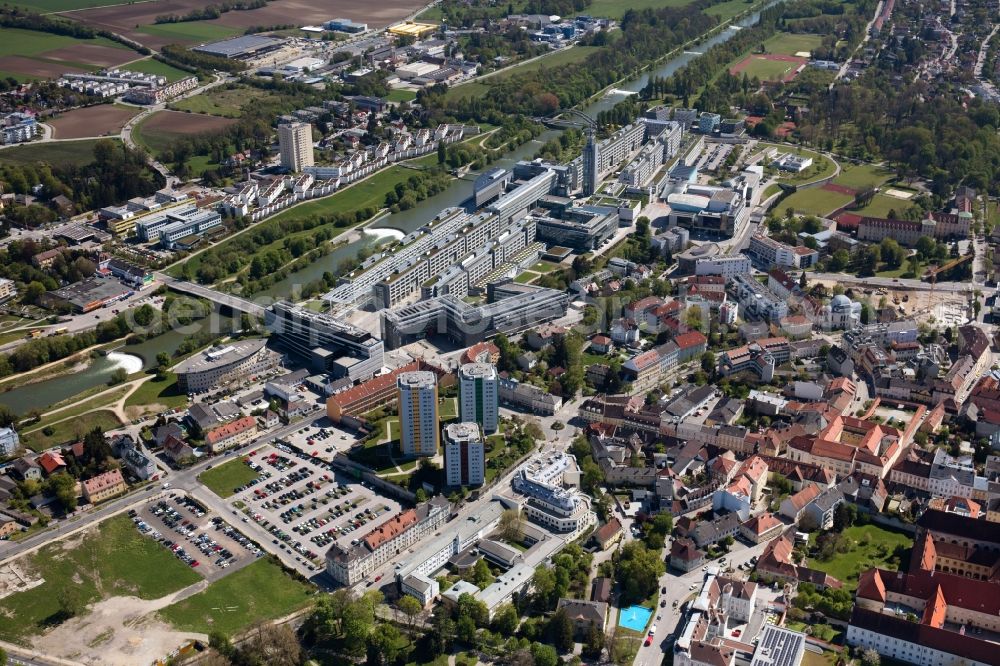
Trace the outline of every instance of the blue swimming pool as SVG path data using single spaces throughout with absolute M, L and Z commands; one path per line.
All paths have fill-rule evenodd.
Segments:
M 639 606 L 633 606 L 620 610 L 618 625 L 640 633 L 644 632 L 646 626 L 653 611 L 647 608 Z

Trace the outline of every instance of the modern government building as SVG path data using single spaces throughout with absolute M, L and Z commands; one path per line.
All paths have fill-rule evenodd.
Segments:
M 202 392 L 272 370 L 277 367 L 281 359 L 280 355 L 266 347 L 267 339 L 254 339 L 234 342 L 222 347 L 213 347 L 188 358 L 175 369 L 178 379 L 178 386 L 182 392 L 189 394 Z

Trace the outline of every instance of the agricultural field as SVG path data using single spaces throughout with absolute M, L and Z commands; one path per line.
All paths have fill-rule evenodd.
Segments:
M 312 590 L 307 585 L 286 575 L 280 567 L 268 559 L 260 559 L 255 562 L 213 583 L 203 591 L 178 603 L 168 606 L 160 611 L 161 617 L 182 631 L 194 631 L 206 633 L 213 630 L 232 635 L 256 621 L 274 619 L 288 614 L 308 604 Z M 219 608 L 233 609 L 229 612 L 219 613 Z
M 234 122 L 233 120 L 200 114 L 191 114 L 174 111 L 159 111 L 151 115 L 136 126 L 134 134 L 136 141 L 146 146 L 152 153 L 157 154 L 165 149 L 177 140 L 198 135 L 218 132 L 224 129 Z
M 33 164 L 39 162 L 46 162 L 50 164 L 72 164 L 81 166 L 92 163 L 94 159 L 93 155 L 95 143 L 100 140 L 112 140 L 119 143 L 119 139 L 92 139 L 86 140 L 26 144 L 0 150 L 0 164 Z
M 267 91 L 245 86 L 239 86 L 232 89 L 225 87 L 214 88 L 198 95 L 186 98 L 170 105 L 170 109 L 230 118 L 239 118 L 243 107 L 254 100 L 268 95 Z
M 77 139 L 101 136 L 118 136 L 121 129 L 129 119 L 138 114 L 139 110 L 133 107 L 105 104 L 76 109 L 61 114 L 56 118 L 45 121 L 53 128 L 53 139 Z
M 799 34 L 783 32 L 775 35 L 768 39 L 764 44 L 766 53 L 794 56 L 801 52 L 810 52 L 819 47 L 822 43 L 822 37 L 818 35 L 805 33 Z
M 144 35 L 165 40 L 165 43 L 202 43 L 222 40 L 240 35 L 239 30 L 207 21 L 189 21 L 185 22 L 145 25 L 138 29 L 140 37 Z
M 137 58 L 135 52 L 117 43 L 102 37 L 91 39 L 82 39 L 42 32 L 12 28 L 3 28 L 0 43 L 0 76 L 11 77 L 22 80 L 53 78 L 68 72 L 78 73 L 121 64 Z
M 9 4 L 42 13 L 66 12 L 97 7 L 129 4 L 135 0 L 15 0 Z
M 156 17 L 165 14 L 182 15 L 205 6 L 203 0 L 153 0 L 110 6 L 103 6 L 72 12 L 71 17 L 94 27 L 113 31 L 135 40 L 155 50 L 168 43 L 185 42 L 190 43 L 212 41 L 243 33 L 250 26 L 285 24 L 291 22 L 301 25 L 317 24 L 336 16 L 368 23 L 371 28 L 380 28 L 403 19 L 424 6 L 426 0 L 386 0 L 375 6 L 350 0 L 281 0 L 253 10 L 226 12 L 219 19 L 168 24 L 155 24 Z M 26 0 L 30 2 L 47 2 L 69 4 L 73 0 Z M 113 1 L 101 5 L 115 5 Z
M 127 64 L 123 69 L 138 72 L 166 77 L 169 82 L 173 82 L 192 75 L 189 72 L 176 68 L 152 58 L 147 58 Z
M 38 633 L 58 623 L 68 615 L 83 613 L 85 605 L 115 596 L 133 596 L 142 599 L 158 599 L 201 580 L 200 576 L 154 540 L 142 535 L 127 516 L 121 515 L 103 522 L 82 535 L 46 545 L 38 551 L 19 560 L 18 564 L 29 576 L 44 578 L 42 585 L 0 599 L 0 614 L 18 619 L 0 624 L 0 639 L 18 640 Z

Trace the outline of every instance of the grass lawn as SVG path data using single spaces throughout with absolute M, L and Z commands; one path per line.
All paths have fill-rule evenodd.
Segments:
M 32 431 L 24 435 L 21 439 L 24 446 L 38 452 L 53 446 L 70 443 L 78 439 L 82 439 L 83 435 L 96 427 L 100 427 L 104 431 L 113 429 L 122 425 L 114 413 L 108 410 L 101 410 L 80 415 L 75 418 L 70 418 L 52 425 L 53 435 L 45 435 L 41 429 Z M 106 404 L 106 398 L 98 398 L 102 404 Z M 71 415 L 72 411 L 68 410 L 65 414 L 56 417 Z
M 157 36 L 184 42 L 208 42 L 226 39 L 242 33 L 242 30 L 227 26 L 201 21 L 192 21 L 188 22 L 147 25 L 142 27 L 139 32 L 153 36 Z
M 254 100 L 267 95 L 266 91 L 245 86 L 241 86 L 233 89 L 227 89 L 223 87 L 213 89 L 201 94 L 183 99 L 170 105 L 172 109 L 232 118 L 238 118 L 242 115 L 241 110 L 243 106 Z
M 853 165 L 849 163 L 841 163 L 841 172 L 832 183 L 857 190 L 861 190 L 869 186 L 875 187 L 881 185 L 894 175 L 892 171 L 880 166 L 869 164 Z
M 458 416 L 458 407 L 456 398 L 444 398 L 440 404 L 439 409 L 439 417 L 441 421 L 446 421 L 456 419 Z
M 803 666 L 835 666 L 838 662 L 838 654 L 832 651 L 824 651 L 820 654 L 806 649 L 803 654 L 803 658 L 801 664 Z
M 706 14 L 718 17 L 722 21 L 729 20 L 742 13 L 752 8 L 755 3 L 754 0 L 729 0 L 729 1 L 714 5 L 704 10 Z
M 444 97 L 449 100 L 456 100 L 465 98 L 482 97 L 489 91 L 490 87 L 485 83 L 481 83 L 473 81 L 468 83 L 449 88 Z
M 532 282 L 540 276 L 540 275 L 531 271 L 524 271 L 516 276 L 514 280 L 516 283 L 523 284 L 527 284 Z
M 199 481 L 222 498 L 226 498 L 234 494 L 235 488 L 244 485 L 253 479 L 257 477 L 257 473 L 244 462 L 243 458 L 239 457 L 226 462 L 200 474 Z
M 43 576 L 45 582 L 38 587 L 0 599 L 0 613 L 18 620 L 0 623 L 0 638 L 14 640 L 35 634 L 59 618 L 61 598 L 71 594 L 78 607 L 117 595 L 137 596 L 143 599 L 156 599 L 172 593 L 198 581 L 201 577 L 153 539 L 141 535 L 127 516 L 121 515 L 103 522 L 83 536 L 81 541 L 66 549 L 63 542 L 49 543 L 38 551 L 19 560 L 19 565 L 26 570 Z
M 386 97 L 387 100 L 391 102 L 411 102 L 417 97 L 416 92 L 410 90 L 400 89 L 393 89 Z
M 93 152 L 96 142 L 100 140 L 109 140 L 119 142 L 119 139 L 87 139 L 76 141 L 63 141 L 43 143 L 30 143 L 11 148 L 0 150 L 0 164 L 12 164 L 21 165 L 45 162 L 52 164 L 83 166 L 92 163 L 94 159 Z
M 822 561 L 817 558 L 809 558 L 808 563 L 810 567 L 827 573 L 841 580 L 847 589 L 852 591 L 856 588 L 860 572 L 876 567 L 884 567 L 889 563 L 896 548 L 900 546 L 907 547 L 912 546 L 912 538 L 907 535 L 869 524 L 861 526 L 853 526 L 841 532 L 852 546 L 847 553 L 837 553 L 830 561 Z
M 182 631 L 194 631 L 207 633 L 213 629 L 230 636 L 257 621 L 281 617 L 309 604 L 311 588 L 285 574 L 281 568 L 268 559 L 261 559 L 244 568 L 213 583 L 203 591 L 185 600 L 162 609 L 160 613 L 163 618 Z
M 514 65 L 501 71 L 490 77 L 485 81 L 500 80 L 524 72 L 531 72 L 547 68 L 558 68 L 568 64 L 582 61 L 601 47 L 585 46 L 574 46 L 567 49 L 562 49 L 538 58 L 523 65 Z
M 902 212 L 913 206 L 910 201 L 896 198 L 880 193 L 876 193 L 869 205 L 860 209 L 850 211 L 853 213 L 864 216 L 885 218 L 889 216 L 889 211 L 895 211 L 898 217 L 902 217 Z
M 552 272 L 552 271 L 561 270 L 562 266 L 548 261 L 541 261 L 532 266 L 531 270 L 535 272 L 544 274 Z
M 122 69 L 156 75 L 164 76 L 171 82 L 176 81 L 191 75 L 191 74 L 183 70 L 176 68 L 152 58 L 148 58 L 125 65 Z
M 793 33 L 781 32 L 768 39 L 764 44 L 765 48 L 768 53 L 793 56 L 800 52 L 810 52 L 819 47 L 822 43 L 822 38 L 818 35 L 806 33 L 797 34 Z
M 370 206 L 380 208 L 384 206 L 386 194 L 394 189 L 397 183 L 405 180 L 413 175 L 412 171 L 396 165 L 383 170 L 364 180 L 353 184 L 328 197 L 312 201 L 288 210 L 270 219 L 277 220 L 315 215 L 326 215 L 337 211 L 362 209 Z
M 832 211 L 853 201 L 853 197 L 848 195 L 819 188 L 811 188 L 806 190 L 802 190 L 794 193 L 782 201 L 779 205 L 782 211 L 790 207 L 800 213 L 821 216 L 825 216 Z
M 154 377 L 140 385 L 126 400 L 125 407 L 139 406 L 162 405 L 164 409 L 169 409 L 186 406 L 188 401 L 187 396 L 179 390 L 176 375 L 168 372 L 166 378 L 161 381 Z

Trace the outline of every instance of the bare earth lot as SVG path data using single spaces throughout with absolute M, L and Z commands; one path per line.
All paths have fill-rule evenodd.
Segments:
M 172 111 L 158 111 L 142 121 L 137 128 L 136 135 L 137 140 L 144 144 L 155 153 L 163 150 L 176 140 L 192 136 L 217 132 L 234 123 L 233 119 L 197 114 Z
M 302 25 L 321 23 L 335 16 L 362 21 L 373 27 L 382 27 L 405 18 L 426 4 L 425 0 L 384 0 L 374 5 L 353 0 L 276 0 L 261 8 L 245 11 L 231 11 L 214 20 L 205 23 L 242 28 L 250 26 L 284 24 L 290 21 Z M 153 24 L 157 16 L 167 14 L 186 14 L 193 9 L 205 7 L 203 0 L 154 0 L 150 2 L 96 8 L 72 12 L 72 18 L 96 27 L 112 30 L 155 49 L 176 40 L 159 36 L 151 36 L 138 31 L 137 26 Z
M 137 109 L 126 108 L 109 105 L 101 105 L 74 110 L 63 114 L 56 119 L 48 121 L 54 131 L 54 139 L 71 139 L 110 135 L 117 135 L 127 120 L 139 113 Z
M 65 47 L 44 53 L 44 58 L 74 63 L 90 63 L 97 67 L 113 67 L 136 59 L 140 55 L 133 51 L 124 49 L 100 45 L 82 43 L 69 47 Z
M 66 73 L 84 73 L 86 69 L 57 62 L 45 62 L 22 56 L 2 56 L 0 60 L 0 71 L 33 78 L 57 78 Z

